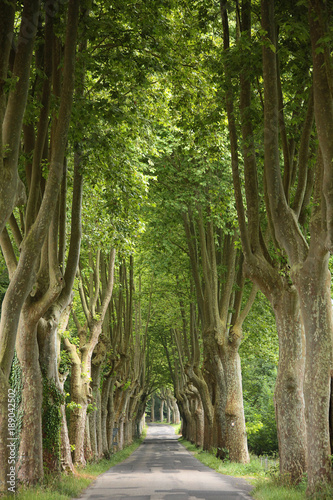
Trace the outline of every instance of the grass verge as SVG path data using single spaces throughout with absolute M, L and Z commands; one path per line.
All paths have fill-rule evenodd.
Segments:
M 180 435 L 181 425 L 181 423 L 177 423 L 179 424 L 169 424 L 174 428 L 175 432 L 176 435 Z
M 181 438 L 180 443 L 191 452 L 193 453 L 196 458 L 209 467 L 222 474 L 238 477 L 242 477 L 250 482 L 254 487 L 251 494 L 255 500 L 303 500 L 307 498 L 305 493 L 306 487 L 306 481 L 296 487 L 286 486 L 279 483 L 279 477 L 277 471 L 276 461 L 269 459 L 267 469 L 261 459 L 255 456 L 251 456 L 250 463 L 248 464 L 233 463 L 228 460 L 222 461 L 215 456 L 215 454 L 203 451 L 202 448 L 198 448 L 193 444 Z
M 249 479 L 252 484 L 254 479 L 267 477 L 267 471 L 261 463 L 260 457 L 251 456 L 250 464 L 243 464 L 232 462 L 228 460 L 223 461 L 216 457 L 214 453 L 209 453 L 201 449 L 203 448 L 198 448 L 193 444 L 181 438 L 180 443 L 191 452 L 193 453 L 196 458 L 209 467 L 222 474 L 238 477 L 244 477 L 245 479 Z M 274 465 L 273 459 L 268 462 L 268 467 L 273 467 Z
M 257 500 L 303 500 L 307 498 L 305 491 L 307 486 L 303 483 L 296 487 L 286 486 L 281 485 L 276 483 L 274 479 L 268 478 L 266 481 L 260 480 L 256 482 L 254 489 L 251 493 L 253 497 Z
M 83 490 L 89 486 L 99 475 L 105 472 L 113 466 L 123 461 L 131 455 L 138 447 L 142 442 L 146 435 L 146 431 L 144 431 L 140 439 L 135 440 L 133 443 L 122 450 L 114 453 L 110 459 L 103 459 L 97 463 L 90 463 L 84 468 L 77 468 L 74 476 L 62 474 L 58 475 L 47 475 L 44 480 L 43 484 L 37 485 L 33 487 L 20 487 L 15 495 L 12 494 L 1 496 L 1 500 L 13 500 L 13 498 L 20 500 L 66 500 L 79 497 Z

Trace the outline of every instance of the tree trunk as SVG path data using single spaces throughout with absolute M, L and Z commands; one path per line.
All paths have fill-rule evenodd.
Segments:
M 123 449 L 128 444 L 131 439 L 129 436 L 130 423 L 129 419 L 131 392 L 132 392 L 130 388 L 129 387 L 126 391 L 121 410 L 122 433 L 121 448 L 119 449 Z
M 92 393 L 90 385 L 93 352 L 100 338 L 102 327 L 109 304 L 112 296 L 114 277 L 115 250 L 111 248 L 109 258 L 107 282 L 103 291 L 103 296 L 99 311 L 98 318 L 94 319 L 93 317 L 95 313 L 94 309 L 96 305 L 93 300 L 90 305 L 93 311 L 89 311 L 81 290 L 81 299 L 87 320 L 86 325 L 82 328 L 74 314 L 74 319 L 79 332 L 81 346 L 79 355 L 74 344 L 71 344 L 67 337 L 64 340 L 65 346 L 71 357 L 72 366 L 71 387 L 71 394 L 73 402 L 73 408 L 71 413 L 70 426 L 70 436 L 71 442 L 75 444 L 74 457 L 74 463 L 79 464 L 84 466 L 86 462 L 84 455 L 84 434 L 86 429 L 90 424 L 86 422 L 87 411 L 88 405 L 91 401 Z M 98 251 L 96 261 L 96 275 L 97 273 L 96 288 L 97 292 L 99 291 L 100 251 Z M 90 447 L 90 435 L 86 434 L 86 440 Z M 95 300 L 97 304 L 98 293 L 95 293 Z M 100 355 L 104 360 L 104 354 Z M 88 329 L 89 331 L 89 341 L 88 338 Z
M 60 409 L 62 418 L 61 435 L 61 467 L 64 472 L 69 473 L 74 473 L 74 468 L 71 453 L 68 431 L 66 415 L 66 406 L 62 404 Z
M 80 406 L 71 410 L 70 416 L 70 420 L 69 435 L 71 444 L 75 446 L 73 453 L 73 461 L 75 465 L 84 466 L 86 465 L 85 450 L 85 431 L 86 427 L 87 405 L 88 404 L 86 401 L 82 401 L 82 397 L 76 397 L 75 400 L 72 394 L 73 401 L 77 400 L 81 401 Z
M 94 457 L 90 436 L 90 422 L 86 415 L 84 434 L 84 456 L 87 462 L 91 462 L 92 461 Z
M 143 393 L 143 389 L 137 385 L 132 393 L 133 394 L 131 398 L 129 406 L 128 419 L 131 425 L 131 431 L 130 442 L 132 443 L 134 438 L 140 436 L 141 431 L 137 431 L 138 427 L 142 419 L 142 400 L 141 398 Z
M 118 386 L 115 392 L 114 403 L 114 428 L 117 428 L 116 441 L 117 442 L 116 449 L 117 451 L 122 449 L 123 437 L 123 412 L 125 396 L 121 386 Z M 114 446 L 111 447 L 114 449 Z
M 167 423 L 170 424 L 171 422 L 171 415 L 170 400 L 168 400 L 167 403 Z
M 34 484 L 43 479 L 44 474 L 43 463 L 42 422 L 43 382 L 39 362 L 39 353 L 37 341 L 37 325 L 29 321 L 29 308 L 25 305 L 22 310 L 17 340 L 17 355 L 21 366 L 23 386 L 22 391 L 22 404 L 23 415 L 21 436 L 18 461 L 18 477 L 21 482 L 29 484 Z
M 128 413 L 127 413 L 124 418 L 124 446 L 127 446 L 132 443 L 132 421 L 130 418 Z
M 0 468 L 0 492 L 7 492 L 9 487 L 14 486 L 14 490 L 16 492 L 15 485 L 10 485 L 7 483 L 8 479 L 9 467 L 9 463 L 10 459 L 8 443 L 12 443 L 14 441 L 8 441 L 9 436 L 8 433 L 8 397 L 10 386 L 8 381 L 8 377 L 5 376 L 2 369 L 0 367 L 0 437 L 0 463 L 2 464 Z
M 108 453 L 112 453 L 113 449 L 113 445 L 112 444 L 114 440 L 113 437 L 113 430 L 116 426 L 115 417 L 114 400 L 115 388 L 114 384 L 111 384 L 111 386 L 109 394 L 107 418 L 107 431 Z
M 62 456 L 67 470 L 74 469 L 69 459 L 70 451 L 70 447 L 65 452 L 66 432 L 68 435 L 67 424 L 65 429 L 63 423 L 60 397 L 65 398 L 63 387 L 64 379 L 61 383 L 58 371 L 58 355 L 60 358 L 60 339 L 58 335 L 58 325 L 61 315 L 61 311 L 58 307 L 54 306 L 49 309 L 50 315 L 48 314 L 39 320 L 37 330 L 37 334 L 39 354 L 39 362 L 47 388 L 44 395 L 42 424 L 43 428 L 43 452 L 44 464 L 47 468 L 48 472 L 53 472 L 57 473 L 61 470 Z M 57 407 L 59 411 L 58 429 L 51 429 L 48 421 L 49 411 L 54 412 Z M 61 444 L 61 438 L 62 432 L 65 442 Z M 66 327 L 69 312 L 66 316 Z M 52 387 L 52 391 L 48 390 Z
M 61 467 L 64 472 L 69 473 L 74 473 L 74 468 L 72 458 L 69 438 L 67 422 L 66 413 L 66 404 L 62 404 L 60 408 L 61 416 L 61 430 L 60 434 L 61 452 Z M 60 381 L 62 393 L 64 388 L 64 384 L 68 374 L 66 374 L 60 378 L 62 379 Z
M 155 401 L 154 394 L 152 394 L 151 397 L 151 422 L 155 422 Z
M 111 445 L 108 434 L 108 426 L 109 406 L 109 402 L 112 397 L 115 380 L 110 373 L 104 380 L 102 389 L 101 408 L 101 417 L 102 449 L 102 453 L 105 458 L 108 458 L 109 456 Z
M 94 411 L 90 411 L 87 415 L 87 419 L 89 420 L 89 438 L 92 456 L 93 459 L 96 460 L 98 455 L 97 435 L 96 416 L 96 410 L 92 410 Z
M 221 441 L 219 444 L 223 443 L 223 447 L 227 446 L 226 410 L 227 398 L 226 375 L 221 358 L 221 351 L 216 344 L 213 350 L 210 350 L 210 359 L 211 363 L 207 364 L 211 373 L 206 376 L 207 382 L 209 377 L 211 377 L 210 397 L 213 405 L 213 419 L 212 423 L 205 422 L 205 426 L 210 425 L 211 429 L 209 429 L 204 439 L 204 449 L 210 451 L 212 447 L 216 447 L 218 443 L 217 437 L 220 433 Z
M 199 400 L 197 404 L 197 407 L 195 412 L 196 428 L 196 439 L 195 437 L 196 446 L 201 447 L 203 447 L 204 437 L 204 412 L 203 410 L 201 401 Z
M 186 429 L 187 425 L 186 421 L 186 417 L 183 406 L 183 401 L 180 399 L 178 393 L 176 396 L 177 400 L 177 404 L 179 411 L 181 422 L 181 433 L 184 438 L 186 438 Z
M 326 482 L 332 482 L 332 472 L 330 463 L 331 453 L 329 438 L 329 428 L 330 382 L 333 345 L 332 310 L 330 291 L 330 274 L 328 270 L 328 251 L 333 253 L 333 148 L 331 139 L 333 130 L 332 62 L 332 53 L 329 41 L 331 4 L 328 2 L 309 0 L 309 22 L 312 50 L 314 106 L 316 127 L 319 143 L 319 154 L 317 188 L 317 205 L 322 207 L 321 218 L 317 212 L 311 222 L 311 241 L 309 253 L 301 271 L 295 280 L 300 296 L 302 314 L 306 335 L 306 368 L 305 387 L 306 415 L 308 435 L 309 466 L 308 471 L 308 493 L 313 494 Z
M 122 450 L 124 447 L 124 416 L 122 413 L 118 421 L 118 441 L 117 450 Z
M 177 423 L 176 424 L 180 423 L 180 415 L 178 406 L 176 400 L 173 400 L 173 423 Z
M 240 341 L 225 347 L 225 353 L 226 361 L 225 366 L 227 393 L 227 398 L 225 411 L 227 439 L 227 444 L 230 460 L 234 462 L 249 463 L 250 460 L 248 451 L 244 412 L 242 386 L 242 379 L 240 357 L 238 352 Z M 233 328 L 232 335 L 237 336 Z
M 189 407 L 187 395 L 184 393 L 177 393 L 177 398 L 179 402 L 179 407 L 181 412 L 182 418 L 182 433 L 183 437 L 189 441 L 191 441 L 192 437 L 192 426 L 193 428 L 192 417 L 190 410 L 189 412 Z
M 99 460 L 102 456 L 103 451 L 102 434 L 102 425 L 101 404 L 101 393 L 99 389 L 100 388 L 98 388 L 96 400 L 97 409 L 96 416 L 96 424 L 97 446 L 97 456 Z
M 205 378 L 203 377 L 201 369 L 196 366 L 194 367 L 188 367 L 187 374 L 189 378 L 198 392 L 203 406 L 204 412 L 204 433 L 203 448 L 208 451 L 212 448 L 213 444 L 214 412 L 214 407 L 212 403 L 213 399 L 212 395 L 214 390 L 213 383 L 213 379 L 210 374 Z M 209 366 L 205 366 L 206 372 L 207 372 Z M 207 386 L 209 382 L 210 386 Z M 206 340 L 208 337 L 206 335 Z
M 161 400 L 160 409 L 160 421 L 163 422 L 164 418 L 164 402 L 165 404 L 164 400 Z
M 92 379 L 91 385 L 92 391 L 93 403 L 94 409 L 89 414 L 89 426 L 91 445 L 94 459 L 98 460 L 101 455 L 101 438 L 101 395 L 100 391 L 101 371 L 102 366 L 100 363 L 96 365 L 97 364 L 92 363 L 91 377 Z
M 303 322 L 306 334 L 306 355 L 304 389 L 306 413 L 308 456 L 308 492 L 314 492 L 323 483 L 332 481 L 332 473 L 330 457 L 331 453 L 330 444 L 329 427 L 330 388 L 331 374 L 332 334 L 333 330 L 332 319 L 332 305 L 330 291 L 331 276 L 328 270 L 328 253 L 324 259 L 319 254 L 316 258 L 313 254 L 318 252 L 312 252 L 312 258 L 308 258 L 295 278 L 295 282 L 299 292 Z
M 86 422 L 88 401 L 87 384 L 82 384 L 81 369 L 80 361 L 72 364 L 71 383 L 71 390 L 72 406 L 70 414 L 69 436 L 71 445 L 76 445 L 73 454 L 73 461 L 75 465 L 86 466 L 86 460 L 84 451 Z
M 203 444 L 203 448 L 205 451 L 209 451 L 212 449 L 214 442 L 214 433 L 213 424 L 211 424 L 208 420 L 206 416 L 206 414 L 204 414 L 204 431 Z
M 333 449 L 333 377 L 331 374 L 331 396 L 330 411 L 329 415 L 330 415 L 329 423 L 330 427 L 330 435 L 331 453 Z
M 279 445 L 280 471 L 282 475 L 289 475 L 292 482 L 298 482 L 307 470 L 307 459 L 306 432 L 303 385 L 305 365 L 305 339 L 298 295 L 296 288 L 290 284 L 289 280 L 277 275 L 274 269 L 269 269 L 266 264 L 260 266 L 260 261 L 254 266 L 249 264 L 247 269 L 249 277 L 256 282 L 268 299 L 274 311 L 279 342 L 279 360 L 275 394 L 275 407 Z
M 303 385 L 305 362 L 305 343 L 304 332 L 300 317 L 300 312 L 298 296 L 295 288 L 284 289 L 276 302 L 274 309 L 279 341 L 279 358 L 278 371 L 274 397 L 275 403 L 279 446 L 280 466 L 280 474 L 289 475 L 292 482 L 298 484 L 307 468 L 307 457 Z

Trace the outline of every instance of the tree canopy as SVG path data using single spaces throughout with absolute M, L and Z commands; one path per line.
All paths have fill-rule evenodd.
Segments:
M 43 478 L 44 466 L 55 472 L 110 455 L 114 448 L 114 428 L 118 431 L 117 445 L 120 449 L 141 431 L 146 408 L 154 419 L 155 397 L 159 398 L 160 415 L 182 419 L 182 435 L 207 450 L 217 449 L 219 458 L 247 463 L 250 450 L 258 454 L 279 452 L 280 472 L 296 484 L 308 473 L 308 494 L 316 494 L 322 483 L 331 483 L 332 414 L 331 375 L 333 337 L 330 268 L 332 245 L 332 134 L 333 130 L 331 5 L 325 1 L 244 0 L 240 2 L 198 0 L 118 1 L 81 0 L 3 1 L 0 14 L 0 246 L 0 410 L 0 491 L 7 491 L 8 455 L 8 390 L 15 388 L 20 414 L 16 427 L 15 473 L 19 482 L 32 484 Z

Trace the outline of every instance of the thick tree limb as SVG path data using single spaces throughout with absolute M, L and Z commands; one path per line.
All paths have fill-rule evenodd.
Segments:
M 234 112 L 231 77 L 226 66 L 226 82 L 227 86 L 226 95 L 226 107 L 228 120 L 231 154 L 231 160 L 233 176 L 234 192 L 236 205 L 237 209 L 239 226 L 243 248 L 243 252 L 248 259 L 251 254 L 251 247 L 248 233 L 242 192 L 240 180 L 238 149 L 237 133 Z M 227 0 L 220 0 L 220 5 L 223 29 L 223 42 L 224 50 L 227 54 L 230 45 L 229 38 L 229 29 L 227 9 Z M 251 206 L 255 206 L 255 202 L 251 200 Z
M 25 111 L 28 93 L 31 61 L 35 36 L 37 29 L 40 4 L 40 0 L 25 0 L 24 4 L 21 24 L 12 76 L 16 81 L 14 88 L 9 94 L 5 112 L 3 116 L 4 102 L 3 85 L 7 75 L 7 69 L 10 46 L 10 36 L 4 43 L 3 48 L 4 52 L 0 60 L 0 111 L 2 139 L 2 146 L 0 166 L 0 232 L 2 231 L 16 204 L 19 181 L 17 166 L 24 111 Z M 9 30 L 1 33 L 0 37 L 6 37 L 11 34 L 14 11 L 13 4 L 6 2 L 5 6 L 1 6 L 2 14 L 0 18 L 3 30 Z
M 16 270 L 17 266 L 17 261 L 13 247 L 6 227 L 5 227 L 0 236 L 0 243 L 1 247 L 8 271 L 9 276 L 10 280 L 11 280 Z
M 277 75 L 276 58 L 272 48 L 276 47 L 275 34 L 274 9 L 274 3 L 267 0 L 262 0 L 261 5 L 262 23 L 262 27 L 267 34 L 263 46 L 263 66 L 264 88 L 264 158 L 265 178 L 267 185 L 268 204 L 271 214 L 273 226 L 277 240 L 285 248 L 292 266 L 300 261 L 305 259 L 307 252 L 307 243 L 298 226 L 296 218 L 293 212 L 288 206 L 282 182 L 280 167 L 278 125 L 278 102 Z
M 298 183 L 293 205 L 293 209 L 298 219 L 300 215 L 306 191 L 309 167 L 308 163 L 309 155 L 310 138 L 314 119 L 314 107 L 313 92 L 311 88 L 306 117 L 304 122 L 301 139 L 298 158 Z
M 328 250 L 333 251 L 333 143 L 332 139 L 333 133 L 333 95 L 332 72 L 332 59 L 328 43 L 324 41 L 326 35 L 330 32 L 324 18 L 328 15 L 326 3 L 320 0 L 309 0 L 309 18 L 310 32 L 312 47 L 313 73 L 314 105 L 315 118 L 317 131 L 323 163 L 323 185 L 322 187 L 326 202 L 326 220 L 327 240 L 326 245 Z

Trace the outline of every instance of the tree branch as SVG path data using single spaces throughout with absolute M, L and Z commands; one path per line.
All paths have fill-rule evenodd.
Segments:
M 308 167 L 309 149 L 311 133 L 313 127 L 314 117 L 314 108 L 313 91 L 311 88 L 307 112 L 303 127 L 300 145 L 298 160 L 299 169 L 298 178 L 297 188 L 293 205 L 293 209 L 298 219 L 300 215 L 306 191 L 309 165 Z
M 6 264 L 8 271 L 10 281 L 11 280 L 16 270 L 17 266 L 17 261 L 13 247 L 6 227 L 5 227 L 2 232 L 0 236 L 0 243 L 3 254 Z

